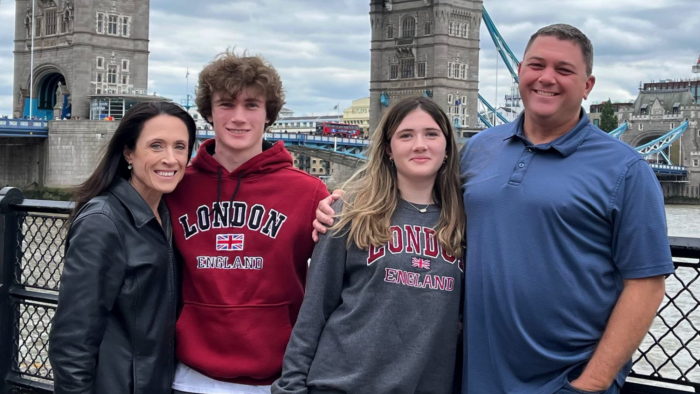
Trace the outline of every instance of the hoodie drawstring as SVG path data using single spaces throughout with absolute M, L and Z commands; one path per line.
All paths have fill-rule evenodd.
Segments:
M 217 213 L 221 216 L 222 212 L 219 211 L 222 209 L 221 204 L 222 180 L 222 167 L 218 167 L 217 186 L 217 193 L 216 204 L 213 208 L 210 214 L 210 220 L 212 219 L 214 214 Z M 236 188 L 229 202 L 229 207 L 231 207 L 234 200 L 236 196 L 239 191 L 244 173 L 242 170 L 239 174 Z
M 234 200 L 240 188 L 242 182 L 242 178 L 244 174 L 244 171 L 241 171 L 239 174 L 237 185 L 235 190 L 229 202 L 229 206 L 231 207 Z

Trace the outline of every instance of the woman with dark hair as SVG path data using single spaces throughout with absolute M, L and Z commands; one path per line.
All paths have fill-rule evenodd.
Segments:
M 55 394 L 79 393 L 120 394 L 132 393 L 170 394 L 175 365 L 174 336 L 179 288 L 171 237 L 171 220 L 161 195 L 171 192 L 182 178 L 195 141 L 196 125 L 188 113 L 174 103 L 152 102 L 135 105 L 121 121 L 94 173 L 78 189 L 75 195 L 76 205 L 69 222 L 59 300 L 50 335 L 49 355 L 54 375 Z

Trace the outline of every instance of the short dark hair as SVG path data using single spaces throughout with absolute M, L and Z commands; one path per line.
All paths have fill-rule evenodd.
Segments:
M 196 125 L 193 119 L 184 109 L 173 103 L 163 101 L 138 103 L 126 113 L 108 144 L 104 149 L 103 155 L 97 167 L 90 177 L 76 189 L 73 198 L 75 202 L 75 207 L 71 217 L 66 224 L 70 224 L 82 207 L 91 199 L 105 192 L 114 182 L 118 178 L 130 179 L 131 171 L 127 168 L 128 164 L 124 156 L 124 147 L 133 150 L 144 126 L 147 121 L 160 115 L 167 115 L 175 117 L 183 121 L 188 131 L 188 163 L 191 156 L 196 138 Z
M 594 56 L 592 43 L 585 34 L 576 27 L 566 24 L 553 24 L 542 28 L 532 35 L 526 47 L 525 54 L 537 37 L 544 36 L 549 36 L 554 37 L 560 40 L 569 41 L 575 43 L 580 47 L 586 67 L 587 76 L 592 75 L 593 62 Z
M 196 94 L 196 103 L 199 112 L 204 119 L 210 123 L 209 119 L 212 115 L 212 98 L 216 92 L 227 98 L 235 98 L 242 90 L 249 87 L 256 89 L 265 96 L 265 103 L 266 115 L 268 122 L 266 126 L 273 124 L 277 119 L 280 111 L 285 103 L 285 98 L 280 77 L 274 67 L 260 56 L 254 56 L 238 55 L 231 50 L 227 50 L 219 55 L 203 69 L 199 76 L 199 83 Z

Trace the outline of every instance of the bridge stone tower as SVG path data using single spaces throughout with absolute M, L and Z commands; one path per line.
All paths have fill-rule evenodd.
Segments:
M 148 80 L 149 30 L 149 0 L 36 0 L 35 21 L 32 27 L 32 0 L 16 0 L 13 115 L 17 117 L 28 116 L 30 104 L 36 116 L 49 119 L 70 115 L 88 119 L 90 103 L 87 96 L 99 94 L 145 94 Z M 32 32 L 34 36 L 34 67 L 33 88 L 30 93 L 30 56 Z
M 427 96 L 439 103 L 455 124 L 461 128 L 462 133 L 477 130 L 478 85 L 479 65 L 479 33 L 483 0 L 371 0 L 370 19 L 372 35 L 371 48 L 370 115 L 370 132 L 374 131 L 387 108 L 400 99 L 410 96 Z

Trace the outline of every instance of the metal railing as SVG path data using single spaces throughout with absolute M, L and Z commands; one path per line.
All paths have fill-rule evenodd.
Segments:
M 4 188 L 0 193 L 0 393 L 51 393 L 53 376 L 48 356 L 48 334 L 56 307 L 62 269 L 65 220 L 73 207 L 73 203 L 25 199 L 18 189 Z M 626 394 L 665 394 L 700 391 L 700 239 L 669 237 L 677 271 L 667 278 L 667 293 L 652 328 L 633 358 L 634 364 L 631 378 L 622 390 Z
M 7 188 L 0 190 L 0 281 L 0 368 L 0 393 L 53 393 L 53 377 L 48 355 L 48 336 L 57 301 L 62 268 L 64 236 L 63 226 L 73 205 L 66 202 L 27 200 L 18 189 Z

